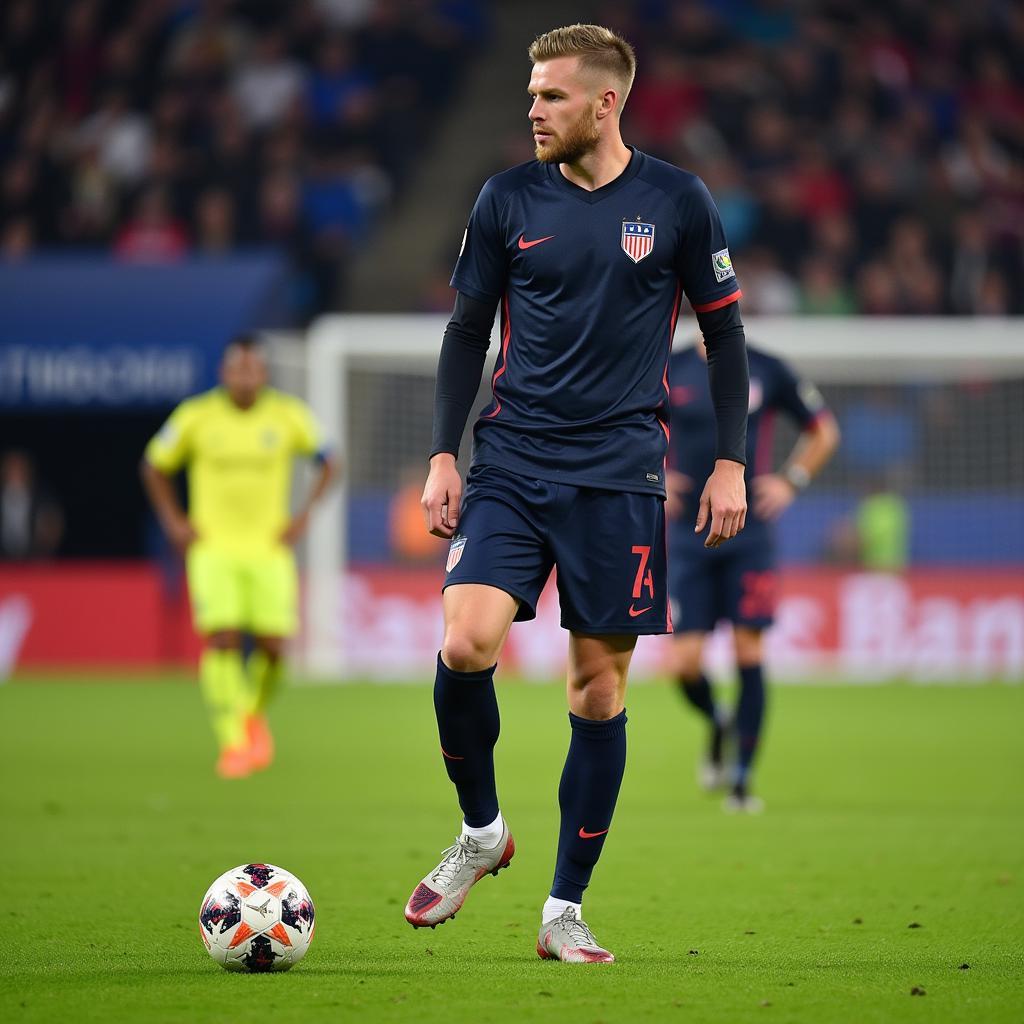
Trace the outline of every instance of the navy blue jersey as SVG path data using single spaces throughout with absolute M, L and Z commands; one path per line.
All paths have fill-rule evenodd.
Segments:
M 700 494 L 714 467 L 716 452 L 716 420 L 708 383 L 707 364 L 694 345 L 673 354 L 670 361 L 672 440 L 668 466 L 692 479 L 693 487 L 685 496 L 685 505 L 679 520 L 691 526 L 696 517 Z M 751 477 L 772 471 L 773 424 L 777 411 L 787 415 L 803 430 L 824 408 L 823 399 L 813 384 L 800 380 L 782 360 L 748 345 L 750 388 L 745 478 L 748 486 L 747 531 L 759 521 L 748 498 Z
M 501 303 L 501 341 L 492 381 L 493 401 L 482 410 L 474 430 L 474 465 L 495 465 L 537 479 L 614 490 L 663 494 L 669 423 L 667 365 L 682 292 L 698 312 L 718 308 L 741 296 L 717 210 L 700 178 L 635 150 L 622 175 L 592 192 L 567 181 L 556 165 L 534 161 L 489 178 L 474 205 L 451 285 L 474 299 Z

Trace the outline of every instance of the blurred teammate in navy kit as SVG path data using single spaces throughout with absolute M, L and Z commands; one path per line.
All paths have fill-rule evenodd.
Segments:
M 750 793 L 750 776 L 761 733 L 765 708 L 765 688 L 762 661 L 763 632 L 772 623 L 776 590 L 776 564 L 773 523 L 833 455 L 839 440 L 838 428 L 815 386 L 800 379 L 782 360 L 748 346 L 750 384 L 746 474 L 749 508 L 743 535 L 725 549 L 706 549 L 687 527 L 697 507 L 696 488 L 716 459 L 716 418 L 707 382 L 706 353 L 702 338 L 693 345 L 673 354 L 670 367 L 673 442 L 669 456 L 667 512 L 670 524 L 670 590 L 674 621 L 672 667 L 684 696 L 708 721 L 709 742 L 698 771 L 700 784 L 707 789 L 729 788 L 726 809 L 750 812 L 762 809 L 762 800 Z M 740 684 L 736 708 L 729 714 L 715 701 L 713 689 L 702 669 L 703 641 L 721 619 L 731 622 Z M 771 468 L 774 416 L 780 412 L 792 420 L 801 432 L 797 444 L 779 473 Z M 726 738 L 735 738 L 735 762 L 727 766 L 724 749 Z
M 698 177 L 623 145 L 618 120 L 635 72 L 634 51 L 619 37 L 602 27 L 577 25 L 549 32 L 533 42 L 530 112 L 537 159 L 488 179 L 471 213 L 452 283 L 458 295 L 439 358 L 430 474 L 422 497 L 430 532 L 451 539 L 443 597 L 446 632 L 437 663 L 434 699 L 442 757 L 463 811 L 462 833 L 412 892 L 404 914 L 415 927 L 434 926 L 455 916 L 476 880 L 509 864 L 515 846 L 498 805 L 492 752 L 500 729 L 492 677 L 512 621 L 532 619 L 542 587 L 556 567 L 563 628 L 570 632 L 567 683 L 571 739 L 559 790 L 561 821 L 553 887 L 542 909 L 537 951 L 542 958 L 594 963 L 614 960 L 582 921 L 582 897 L 609 830 L 626 759 L 624 693 L 636 635 L 669 632 L 664 504 L 669 422 L 668 358 L 684 293 L 696 310 L 711 353 L 709 368 L 720 439 L 695 520 L 702 542 L 716 547 L 743 529 L 747 363 L 737 300 L 741 295 L 714 202 Z M 500 307 L 500 346 L 492 379 L 493 397 L 475 422 L 473 456 L 464 494 L 455 459 Z

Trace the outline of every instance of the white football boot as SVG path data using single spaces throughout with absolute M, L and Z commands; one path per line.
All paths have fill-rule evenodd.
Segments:
M 452 846 L 445 850 L 438 865 L 422 879 L 411 895 L 405 908 L 405 917 L 414 928 L 435 927 L 454 917 L 461 908 L 470 888 L 487 874 L 497 875 L 498 871 L 508 866 L 515 851 L 515 844 L 506 824 L 495 848 L 483 849 L 473 837 L 460 835 Z

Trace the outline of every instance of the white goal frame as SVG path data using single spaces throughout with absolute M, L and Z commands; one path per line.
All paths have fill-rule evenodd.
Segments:
M 305 582 L 306 602 L 301 657 L 306 674 L 313 678 L 334 678 L 345 675 L 344 651 L 338 637 L 341 608 L 341 590 L 348 561 L 347 540 L 348 485 L 344 465 L 349 443 L 347 424 L 349 369 L 355 366 L 366 369 L 401 370 L 403 359 L 414 359 L 419 365 L 437 351 L 449 316 L 437 314 L 341 314 L 322 317 L 311 325 L 307 338 L 306 397 L 327 439 L 337 448 L 342 464 L 341 482 L 327 495 L 310 524 Z M 492 363 L 496 348 L 493 331 L 487 364 Z
M 901 379 L 940 382 L 971 377 L 1024 376 L 1024 318 L 800 317 L 750 317 L 746 322 L 748 338 L 755 344 L 787 359 L 818 383 L 847 380 L 890 382 Z M 347 425 L 349 371 L 354 368 L 402 371 L 411 363 L 418 369 L 437 354 L 448 316 L 440 314 L 338 314 L 319 318 L 308 331 L 306 354 L 306 398 L 344 463 L 349 444 Z M 306 572 L 306 619 L 301 652 L 305 672 L 313 678 L 339 678 L 345 675 L 345 656 L 338 638 L 341 610 L 341 590 L 347 565 L 347 483 L 343 474 L 340 484 L 327 497 L 311 523 Z M 677 342 L 694 337 L 693 322 L 677 326 Z M 492 337 L 490 360 L 497 349 Z

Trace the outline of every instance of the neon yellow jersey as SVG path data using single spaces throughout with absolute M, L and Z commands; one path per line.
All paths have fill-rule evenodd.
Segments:
M 320 433 L 310 410 L 301 400 L 272 389 L 265 389 L 249 409 L 240 409 L 220 387 L 181 402 L 148 445 L 144 456 L 156 469 L 168 475 L 187 468 L 189 491 L 189 518 L 201 541 L 243 552 L 259 553 L 275 545 L 288 522 L 292 463 L 294 456 L 313 456 L 321 446 Z

